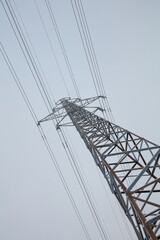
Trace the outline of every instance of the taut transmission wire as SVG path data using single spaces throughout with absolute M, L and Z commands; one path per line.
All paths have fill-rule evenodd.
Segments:
M 110 239 L 109 234 L 107 235 L 105 230 L 100 219 L 98 212 L 95 206 L 88 189 L 86 185 L 85 181 L 79 168 L 74 155 L 70 146 L 68 142 L 63 129 L 59 129 L 61 130 L 57 132 L 63 147 L 68 158 L 70 164 L 81 189 L 84 197 L 91 213 L 96 225 L 100 235 L 102 239 L 107 240 L 109 240 Z M 52 120 L 53 123 L 56 129 L 56 125 L 54 121 Z M 56 118 L 56 123 L 58 123 L 57 119 Z
M 38 120 L 38 119 L 32 106 L 26 94 L 18 77 L 14 69 L 6 52 L 1 42 L 0 43 L 0 47 L 1 45 L 0 51 L 6 63 L 6 64 L 8 67 L 15 82 L 24 100 L 31 115 L 36 125 Z
M 70 0 L 73 11 L 77 25 L 80 36 L 85 53 L 89 67 L 92 77 L 97 94 L 98 95 L 103 95 L 106 97 L 104 103 L 102 100 L 102 104 L 105 108 L 105 105 L 108 112 L 107 117 L 107 119 L 113 121 L 111 122 L 115 122 L 109 103 L 108 99 L 107 99 L 106 95 L 102 78 L 96 54 L 95 52 L 93 43 L 88 25 L 85 13 L 82 2 L 81 0 Z M 73 3 L 74 1 L 74 5 Z M 109 118 L 108 116 L 109 114 Z
M 102 224 L 100 222 L 97 213 L 93 207 L 93 204 L 90 202 L 92 209 L 94 209 L 94 214 L 96 215 L 96 219 L 98 219 L 97 221 L 99 222 L 99 225 L 101 230 L 103 234 L 103 238 L 105 236 L 105 239 L 106 239 L 106 235 L 104 229 L 102 228 Z M 50 9 L 49 1 L 46 2 L 46 4 L 48 4 L 47 6 L 49 9 L 48 10 Z M 54 19 L 56 18 L 53 15 Z M 63 147 L 64 145 L 62 141 Z M 63 136 L 63 139 L 64 139 L 64 136 Z M 79 182 L 80 185 L 80 182 Z M 64 141 L 66 141 L 64 140 Z M 51 10 L 50 10 L 51 11 Z M 51 13 L 51 12 L 50 12 Z M 70 153 L 71 154 L 71 153 Z M 69 156 L 68 156 L 69 157 Z M 73 160 L 73 159 L 72 160 Z M 82 180 L 81 180 L 82 181 Z M 81 184 L 82 184 L 82 183 Z M 83 186 L 84 187 L 84 186 Z M 84 190 L 83 191 L 84 191 Z
M 17 18 L 13 9 L 10 3 L 6 0 L 5 0 L 8 10 L 10 14 L 10 17 L 2 0 L 1 1 L 2 5 L 7 17 L 9 21 L 16 38 L 24 56 L 26 60 L 32 75 L 35 81 L 41 95 L 46 107 L 48 110 L 49 112 L 49 107 L 52 107 L 52 105 L 49 99 L 48 95 L 49 95 L 46 91 L 44 87 L 44 83 L 34 59 L 28 44 L 26 40 L 23 32 L 21 28 Z M 43 95 L 43 91 L 44 93 L 46 95 Z M 12 19 L 12 21 L 10 20 Z M 13 21 L 13 23 L 11 22 Z M 17 33 L 16 31 L 17 29 Z M 38 83 L 39 81 L 39 85 Z M 42 87 L 42 91 L 41 89 Z M 11 19 L 10 18 L 11 16 Z
M 27 42 L 21 29 L 22 28 L 18 28 L 20 26 L 18 22 L 17 24 L 18 21 L 17 18 L 14 18 L 14 22 L 17 28 L 18 29 L 18 33 L 20 34 L 22 42 L 25 43 L 25 49 L 27 49 L 27 54 L 30 54 L 30 49 L 28 50 L 27 46 L 28 48 L 28 46 Z M 42 89 L 45 94 L 43 95 L 47 96 L 47 94 L 45 92 L 45 88 Z M 9 5 L 7 5 L 10 11 L 12 10 L 13 12 L 13 9 L 11 9 L 10 10 Z M 99 222 L 98 228 L 100 226 L 102 228 Z M 12 17 L 14 17 L 16 16 L 12 14 Z M 47 98 L 47 101 L 49 101 L 49 98 Z M 103 239 L 108 239 L 106 237 Z M 101 231 L 103 232 L 103 228 Z M 38 79 L 39 81 L 41 80 L 39 79 Z M 32 63 L 33 65 L 33 60 Z M 49 110 L 48 107 L 47 109 Z M 100 229 L 99 230 L 100 232 Z
M 71 3 L 74 14 L 78 28 L 81 39 L 85 53 L 87 60 L 88 64 L 91 74 L 93 81 L 93 82 L 97 96 L 98 94 L 98 89 L 96 83 L 95 76 L 94 78 L 94 73 L 92 67 L 90 63 L 90 59 L 88 55 L 87 49 L 85 45 L 85 42 L 86 38 L 84 41 L 83 36 L 83 34 L 82 34 L 80 26 L 78 20 L 74 7 L 73 2 L 72 4 L 72 0 Z M 99 101 L 100 103 L 101 106 L 101 101 Z M 84 31 L 83 29 L 82 27 L 82 31 Z
M 92 52 L 90 48 L 90 44 L 87 33 L 86 32 L 86 28 L 82 16 L 81 12 L 80 12 L 76 2 L 75 3 L 75 8 L 74 6 L 72 0 L 71 3 L 74 14 L 78 28 L 79 33 L 81 38 L 82 44 L 84 49 L 88 64 L 91 75 L 96 92 L 97 96 L 99 95 L 103 95 L 100 88 L 99 83 L 97 79 L 97 75 L 95 66 L 94 65 L 94 60 L 92 54 Z M 99 99 L 99 103 L 101 107 L 102 108 L 106 109 L 105 108 L 104 106 L 102 107 L 104 104 L 102 99 Z M 105 111 L 105 115 L 103 111 L 103 115 L 105 116 L 106 115 L 107 120 L 108 118 L 107 114 Z M 76 11 L 75 9 L 76 7 Z M 77 14 L 76 13 L 77 10 Z M 78 16 L 76 15 L 78 14 Z
M 83 177 L 81 172 L 74 155 L 69 143 L 67 140 L 65 132 L 61 128 L 61 135 L 60 137 L 66 153 L 68 157 L 70 164 L 74 173 L 79 184 L 83 194 L 88 206 L 94 220 L 99 232 L 102 239 L 109 239 L 109 237 L 106 232 L 100 219 L 98 212 L 94 203 L 91 197 L 91 195 L 87 187 L 84 177 Z M 62 135 L 62 139 L 61 137 Z
M 49 13 L 50 18 L 56 34 L 60 47 L 66 63 L 71 79 L 77 96 L 78 98 L 82 98 L 80 97 L 80 93 L 74 76 L 73 71 L 70 64 L 66 51 L 64 45 L 62 38 L 60 34 L 60 32 L 55 18 L 52 7 L 51 6 L 49 0 L 45 0 L 46 5 Z
M 110 119 L 114 122 L 113 114 L 112 113 L 107 96 L 106 95 L 106 94 L 103 81 L 100 70 L 97 58 L 94 47 L 90 32 L 86 16 L 82 2 L 82 0 L 79 0 L 78 3 L 79 8 L 81 16 L 83 20 L 84 25 L 86 29 L 86 33 L 90 47 L 90 50 L 93 57 L 93 60 L 96 71 L 97 77 L 97 81 L 99 85 L 100 90 L 101 88 L 101 93 L 106 97 L 105 100 L 106 100 L 105 104 L 106 102 L 106 107 L 110 116 Z
M 43 140 L 49 154 L 58 174 L 64 188 L 69 198 L 71 204 L 79 221 L 82 228 L 87 239 L 90 240 L 91 240 L 91 238 L 86 227 L 84 222 L 81 216 L 77 206 L 71 193 L 68 186 L 66 181 L 60 168 L 48 141 L 48 140 L 41 126 L 37 126 L 38 119 L 34 110 L 24 89 L 14 69 L 6 52 L 5 51 L 3 46 L 1 42 L 0 43 L 0 47 L 1 45 L 0 51 L 7 65 L 16 84 L 22 96 L 23 100 L 24 100 L 29 111 L 32 117 L 34 122 L 38 128 L 40 134 Z
M 98 174 L 99 176 L 104 190 L 110 205 L 112 209 L 113 214 L 115 218 L 119 228 L 122 236 L 123 238 L 124 240 L 125 238 L 125 237 L 122 229 L 117 217 L 113 206 L 111 201 L 109 197 L 105 186 L 103 182 L 102 177 L 98 171 Z M 127 224 L 127 221 L 124 221 L 124 217 L 122 213 L 121 211 L 121 213 L 122 217 L 125 224 L 124 224 L 126 229 L 128 233 L 129 238 L 133 240 L 131 233 Z M 119 210 L 121 210 L 120 206 L 118 205 Z
M 23 33 L 21 29 L 20 30 L 20 26 L 18 22 L 15 22 L 19 20 L 17 20 L 15 15 L 14 12 L 13 13 L 12 17 L 14 17 L 13 19 L 15 18 L 14 22 L 17 24 L 15 24 L 18 30 L 18 34 L 19 33 L 23 43 L 25 42 L 25 50 L 27 45 L 27 48 L 28 46 Z M 28 47 L 27 49 L 27 54 L 29 54 L 29 58 L 32 64 L 33 68 L 36 73 L 36 76 L 38 76 L 38 71 L 37 66 L 35 69 L 35 63 L 33 61 L 33 57 L 32 57 L 30 49 Z M 49 103 L 49 99 L 47 94 L 46 93 L 46 89 L 44 88 L 44 84 L 42 85 L 40 84 L 41 87 L 44 93 L 45 98 L 47 98 L 47 102 Z M 13 6 L 9 6 L 11 7 L 11 11 L 13 11 L 13 10 L 12 7 Z M 40 80 L 42 79 L 38 78 L 39 81 L 42 81 Z M 50 106 L 51 108 L 51 104 L 49 104 Z M 43 100 L 45 101 L 44 98 Z M 7 1 L 6 2 L 7 4 Z M 10 12 L 10 9 L 9 10 Z
M 85 178 L 82 174 L 81 170 L 75 157 L 75 155 L 71 146 L 69 142 L 66 134 L 64 130 L 62 130 L 62 135 L 64 142 L 65 145 L 67 150 L 66 151 L 68 150 L 69 157 L 70 159 L 70 163 L 74 172 L 76 171 L 76 177 L 78 177 L 79 178 L 78 183 L 79 181 L 83 188 L 83 191 L 87 199 L 86 200 L 89 205 L 90 205 L 89 208 L 91 211 L 93 217 L 95 221 L 96 225 L 100 231 L 100 235 L 105 239 L 110 239 L 109 233 L 110 232 L 106 233 L 106 229 L 105 229 L 101 220 L 99 212 L 93 200 L 93 198 L 91 195 L 91 193 L 88 188 L 86 182 Z
M 44 22 L 40 11 L 37 3 L 36 0 L 34 0 L 35 5 L 40 19 L 45 33 L 52 53 L 58 68 L 62 81 L 66 90 L 68 96 L 70 97 L 69 91 L 65 81 L 65 79 L 61 70 L 60 65 L 56 56 L 55 52 L 53 48 L 53 46 L 48 33 L 47 30 L 47 29 Z
M 13 0 L 14 5 L 17 11 L 19 17 L 23 26 L 25 32 L 27 36 L 32 49 L 34 53 L 36 59 L 38 63 L 44 78 L 47 85 L 47 88 L 46 87 L 44 83 L 44 87 L 47 93 L 49 91 L 51 95 L 51 99 L 50 97 L 48 93 L 48 95 L 50 99 L 50 102 L 55 103 L 55 100 L 53 94 L 51 90 L 48 82 L 44 72 L 43 69 L 43 68 L 39 60 L 34 47 L 32 43 L 32 41 L 26 28 L 23 20 L 17 5 L 15 1 L 16 0 Z M 48 88 L 48 91 L 47 89 Z
M 93 44 L 88 25 L 83 6 L 81 1 L 76 1 L 70 0 L 73 11 L 78 28 L 79 33 L 82 41 L 83 46 L 87 60 L 91 74 L 93 80 L 97 95 L 102 95 L 106 97 L 104 86 L 103 83 L 99 67 Z M 103 105 L 103 108 L 107 110 L 105 113 L 107 119 L 112 119 L 112 123 L 113 121 L 113 119 L 111 115 L 111 109 L 109 106 L 109 104 L 107 98 L 105 98 L 105 102 L 104 100 L 98 100 L 100 101 L 100 105 Z M 108 111 L 108 115 L 107 113 Z
M 12 7 L 7 4 L 7 1 L 6 3 L 11 14 L 19 34 L 26 51 L 27 51 L 28 56 L 29 54 L 29 59 L 31 60 L 32 66 L 34 63 L 34 62 L 32 58 L 33 58 L 31 54 L 31 52 L 29 48 L 26 40 L 22 30 L 20 27 L 20 25 L 16 16 Z M 98 221 L 99 225 L 97 225 L 99 228 L 99 232 L 101 228 L 101 232 L 99 233 L 103 232 L 103 233 L 102 237 L 104 235 L 105 237 L 105 233 L 101 225 L 100 221 L 96 215 L 96 214 L 95 210 L 94 211 L 94 216 L 93 214 L 94 218 L 97 220 L 96 224 Z M 49 102 L 49 98 L 47 93 L 46 95 L 46 91 L 44 87 L 42 89 L 43 93 L 44 91 L 44 96 L 46 96 L 46 101 Z M 36 69 L 36 74 L 38 70 L 33 66 L 34 67 L 34 71 Z M 49 105 L 51 108 L 52 109 L 51 105 L 49 103 Z M 46 106 L 48 110 L 49 111 L 48 107 L 47 106 L 46 104 Z M 38 78 L 39 81 L 42 80 Z M 92 205 L 92 209 L 94 209 L 93 206 Z M 107 239 L 106 237 L 103 239 Z M 90 203 L 91 205 L 91 200 Z M 41 86 L 42 88 L 42 85 Z M 95 217 L 96 216 L 96 218 Z

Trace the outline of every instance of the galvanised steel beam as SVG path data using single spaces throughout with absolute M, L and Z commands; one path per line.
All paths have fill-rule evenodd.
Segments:
M 95 114 L 95 111 L 91 112 L 85 109 L 89 103 L 95 101 L 98 97 L 81 101 L 80 99 L 62 99 L 53 110 L 53 113 L 44 119 L 43 119 L 38 123 L 56 118 L 58 120 L 58 124 L 57 128 L 59 128 L 65 116 L 68 115 L 91 153 L 97 165 L 100 169 L 108 183 L 112 192 L 113 192 L 131 223 L 139 240 L 147 240 L 151 239 L 155 240 L 160 239 L 160 146 L 157 145 L 129 131 L 102 118 Z

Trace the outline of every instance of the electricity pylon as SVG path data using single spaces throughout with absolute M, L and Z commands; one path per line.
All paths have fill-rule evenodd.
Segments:
M 93 108 L 91 112 L 87 110 L 90 104 L 102 96 L 89 98 L 83 100 L 77 99 L 64 98 L 58 101 L 52 113 L 37 123 L 39 124 L 45 121 L 56 119 L 57 123 L 57 129 L 64 125 L 74 125 L 94 158 L 96 164 L 99 168 L 107 181 L 112 192 L 116 197 L 132 225 L 139 240 L 155 240 L 160 239 L 160 146 L 157 145 L 121 127 L 110 122 L 95 114 L 96 110 L 102 110 L 99 108 Z M 63 123 L 64 118 L 68 116 L 70 117 L 71 122 Z

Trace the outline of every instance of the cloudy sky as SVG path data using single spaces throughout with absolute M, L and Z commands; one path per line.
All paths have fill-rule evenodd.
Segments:
M 39 70 L 53 102 L 67 96 L 77 97 L 73 82 L 65 61 L 46 5 L 47 1 L 40 0 L 36 2 L 32 0 L 24 1 L 17 0 L 9 1 L 2 0 L 0 6 L 0 39 L 1 43 L 0 62 L 0 90 L 1 118 L 0 131 L 1 135 L 0 168 L 0 187 L 1 191 L 0 204 L 0 239 L 7 240 L 23 240 L 78 239 L 76 240 L 87 239 L 53 163 L 46 149 L 43 141 L 20 92 L 2 54 L 3 47 L 30 101 L 39 120 L 46 116 L 48 112 L 36 83 L 37 76 L 34 78 L 23 54 L 22 49 L 26 54 L 25 49 L 16 29 L 11 15 L 14 11 Z M 160 143 L 160 112 L 159 108 L 160 66 L 160 2 L 155 0 L 115 1 L 102 0 L 82 1 L 91 35 L 106 93 L 115 121 L 119 125 L 158 144 Z M 92 158 L 75 129 L 71 127 L 66 129 L 67 138 L 72 146 L 73 151 L 93 200 L 97 212 L 106 233 L 106 239 L 136 239 L 134 234 L 106 183 L 96 167 Z M 70 0 L 50 0 L 50 5 L 55 17 L 60 35 L 80 94 L 83 99 L 97 95 L 74 15 L 73 9 Z M 50 145 L 86 227 L 92 240 L 103 239 L 92 216 L 72 169 L 56 130 L 52 122 L 43 123 L 43 128 Z M 16 32 L 21 45 L 21 49 L 15 34 Z M 10 6 L 10 13 L 7 6 Z

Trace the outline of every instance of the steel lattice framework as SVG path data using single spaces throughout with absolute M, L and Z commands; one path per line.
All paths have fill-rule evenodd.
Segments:
M 133 227 L 139 240 L 160 239 L 160 157 L 160 146 L 157 145 L 141 137 L 96 115 L 95 112 L 101 108 L 96 108 L 91 112 L 86 109 L 90 103 L 91 103 L 100 97 L 86 99 L 85 100 L 64 98 L 59 101 L 51 114 L 39 122 L 39 123 L 53 119 L 57 119 L 57 130 L 62 125 L 74 125 L 94 158 L 96 164 L 100 169 L 108 183 L 112 192 L 116 197 Z M 71 123 L 62 124 L 62 120 L 67 116 L 71 117 Z

